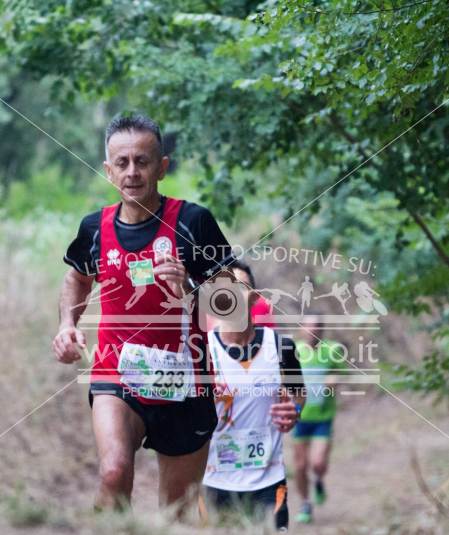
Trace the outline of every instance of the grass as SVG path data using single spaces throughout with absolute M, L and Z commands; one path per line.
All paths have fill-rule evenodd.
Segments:
M 29 527 L 38 526 L 46 523 L 49 517 L 49 510 L 44 506 L 38 503 L 30 497 L 25 494 L 24 489 L 19 487 L 15 491 L 14 493 L 6 498 L 2 504 L 3 511 L 10 524 L 15 527 Z
M 4 489 L 15 489 L 0 498 L 1 519 L 0 533 L 7 535 L 28 530 L 47 535 L 71 532 L 83 535 L 123 534 L 138 535 L 142 533 L 183 535 L 200 534 L 263 534 L 271 531 L 268 525 L 254 525 L 237 513 L 220 522 L 212 516 L 209 526 L 200 529 L 192 523 L 182 526 L 158 511 L 154 497 L 156 482 L 154 454 L 142 453 L 139 467 L 144 472 L 136 481 L 136 512 L 93 514 L 91 509 L 97 474 L 97 461 L 85 390 L 76 383 L 53 399 L 2 438 L 2 459 L 0 475 Z M 76 376 L 76 367 L 57 364 L 51 352 L 51 340 L 57 327 L 57 299 L 61 278 L 66 269 L 60 258 L 77 230 L 79 220 L 70 214 L 35 213 L 19 221 L 4 220 L 0 222 L 0 307 L 0 329 L 4 351 L 2 355 L 3 372 L 0 378 L 0 402 L 4 408 L 0 433 L 28 413 Z M 356 407 L 346 407 L 338 417 L 352 423 L 346 429 L 344 446 L 336 444 L 333 467 L 344 466 L 344 473 L 338 473 L 340 492 L 344 492 L 345 481 L 361 463 L 368 463 L 372 470 L 366 472 L 370 483 L 361 489 L 369 493 L 365 500 L 373 510 L 383 508 L 382 498 L 389 492 L 388 484 L 395 483 L 399 491 L 403 492 L 402 482 L 391 479 L 387 469 L 378 472 L 371 459 L 396 462 L 401 459 L 395 456 L 402 444 L 386 449 L 406 424 L 413 428 L 414 416 L 405 417 L 402 409 L 384 414 L 394 403 L 385 395 L 376 397 L 372 394 L 371 411 L 361 416 Z M 439 526 L 442 520 L 426 513 L 431 509 L 426 504 L 412 516 L 402 509 L 402 503 L 389 508 L 387 502 L 380 525 L 375 527 L 382 533 L 402 535 L 449 533 Z M 327 526 L 319 533 L 374 533 L 370 517 L 366 517 L 365 527 L 356 519 L 364 518 L 355 505 L 348 522 L 357 526 Z M 447 471 L 443 449 L 438 449 L 438 457 L 426 462 L 428 481 L 438 487 Z M 442 417 L 442 410 L 426 405 L 416 407 L 426 415 Z M 432 455 L 440 445 L 427 442 L 423 447 Z M 420 431 L 414 430 L 415 437 L 426 438 L 429 430 Z M 416 494 L 415 483 L 410 479 L 407 492 Z M 399 470 L 398 464 L 390 463 L 393 468 L 395 473 Z M 313 527 L 303 533 L 318 533 Z M 418 398 L 412 398 L 414 406 L 419 404 Z M 358 500 L 351 495 L 348 500 Z

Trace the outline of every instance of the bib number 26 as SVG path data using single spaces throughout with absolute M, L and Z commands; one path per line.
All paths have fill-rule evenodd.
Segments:
M 259 442 L 257 443 L 251 443 L 247 444 L 247 447 L 249 451 L 248 456 L 248 457 L 253 459 L 258 457 L 262 457 L 265 455 L 265 451 L 263 442 Z

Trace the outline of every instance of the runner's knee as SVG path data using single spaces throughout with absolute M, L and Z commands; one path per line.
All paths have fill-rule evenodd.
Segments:
M 308 466 L 308 462 L 306 457 L 302 457 L 298 456 L 295 459 L 295 468 L 297 472 L 304 472 L 306 471 Z
M 131 461 L 123 457 L 115 456 L 106 459 L 101 462 L 100 469 L 100 475 L 102 483 L 109 488 L 114 489 L 120 489 L 127 483 L 132 474 L 133 467 Z
M 320 476 L 324 474 L 326 472 L 327 468 L 327 462 L 324 460 L 312 460 L 311 465 L 312 471 L 316 474 Z

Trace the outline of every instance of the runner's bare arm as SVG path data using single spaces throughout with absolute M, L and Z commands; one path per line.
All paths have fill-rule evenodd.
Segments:
M 76 326 L 80 317 L 87 306 L 87 299 L 92 287 L 94 276 L 86 276 L 81 274 L 72 267 L 64 277 L 59 303 L 60 321 L 59 330 L 53 341 L 53 349 L 58 360 L 61 362 L 69 364 L 81 358 L 77 348 L 77 343 L 81 348 L 85 347 L 85 336 Z
M 300 364 L 300 358 L 294 343 L 290 338 L 282 337 L 281 349 L 282 353 L 281 361 L 283 364 L 282 368 L 283 384 L 279 397 L 279 401 L 271 406 L 271 413 L 273 424 L 282 432 L 288 432 L 293 428 L 306 402 L 307 393 Z

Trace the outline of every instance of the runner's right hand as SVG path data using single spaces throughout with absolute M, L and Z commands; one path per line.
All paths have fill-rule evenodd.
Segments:
M 73 326 L 74 327 L 61 327 L 54 339 L 52 344 L 54 352 L 58 361 L 69 364 L 81 359 L 81 355 L 78 351 L 77 345 L 83 349 L 86 347 L 86 342 L 84 334 L 80 330 Z

